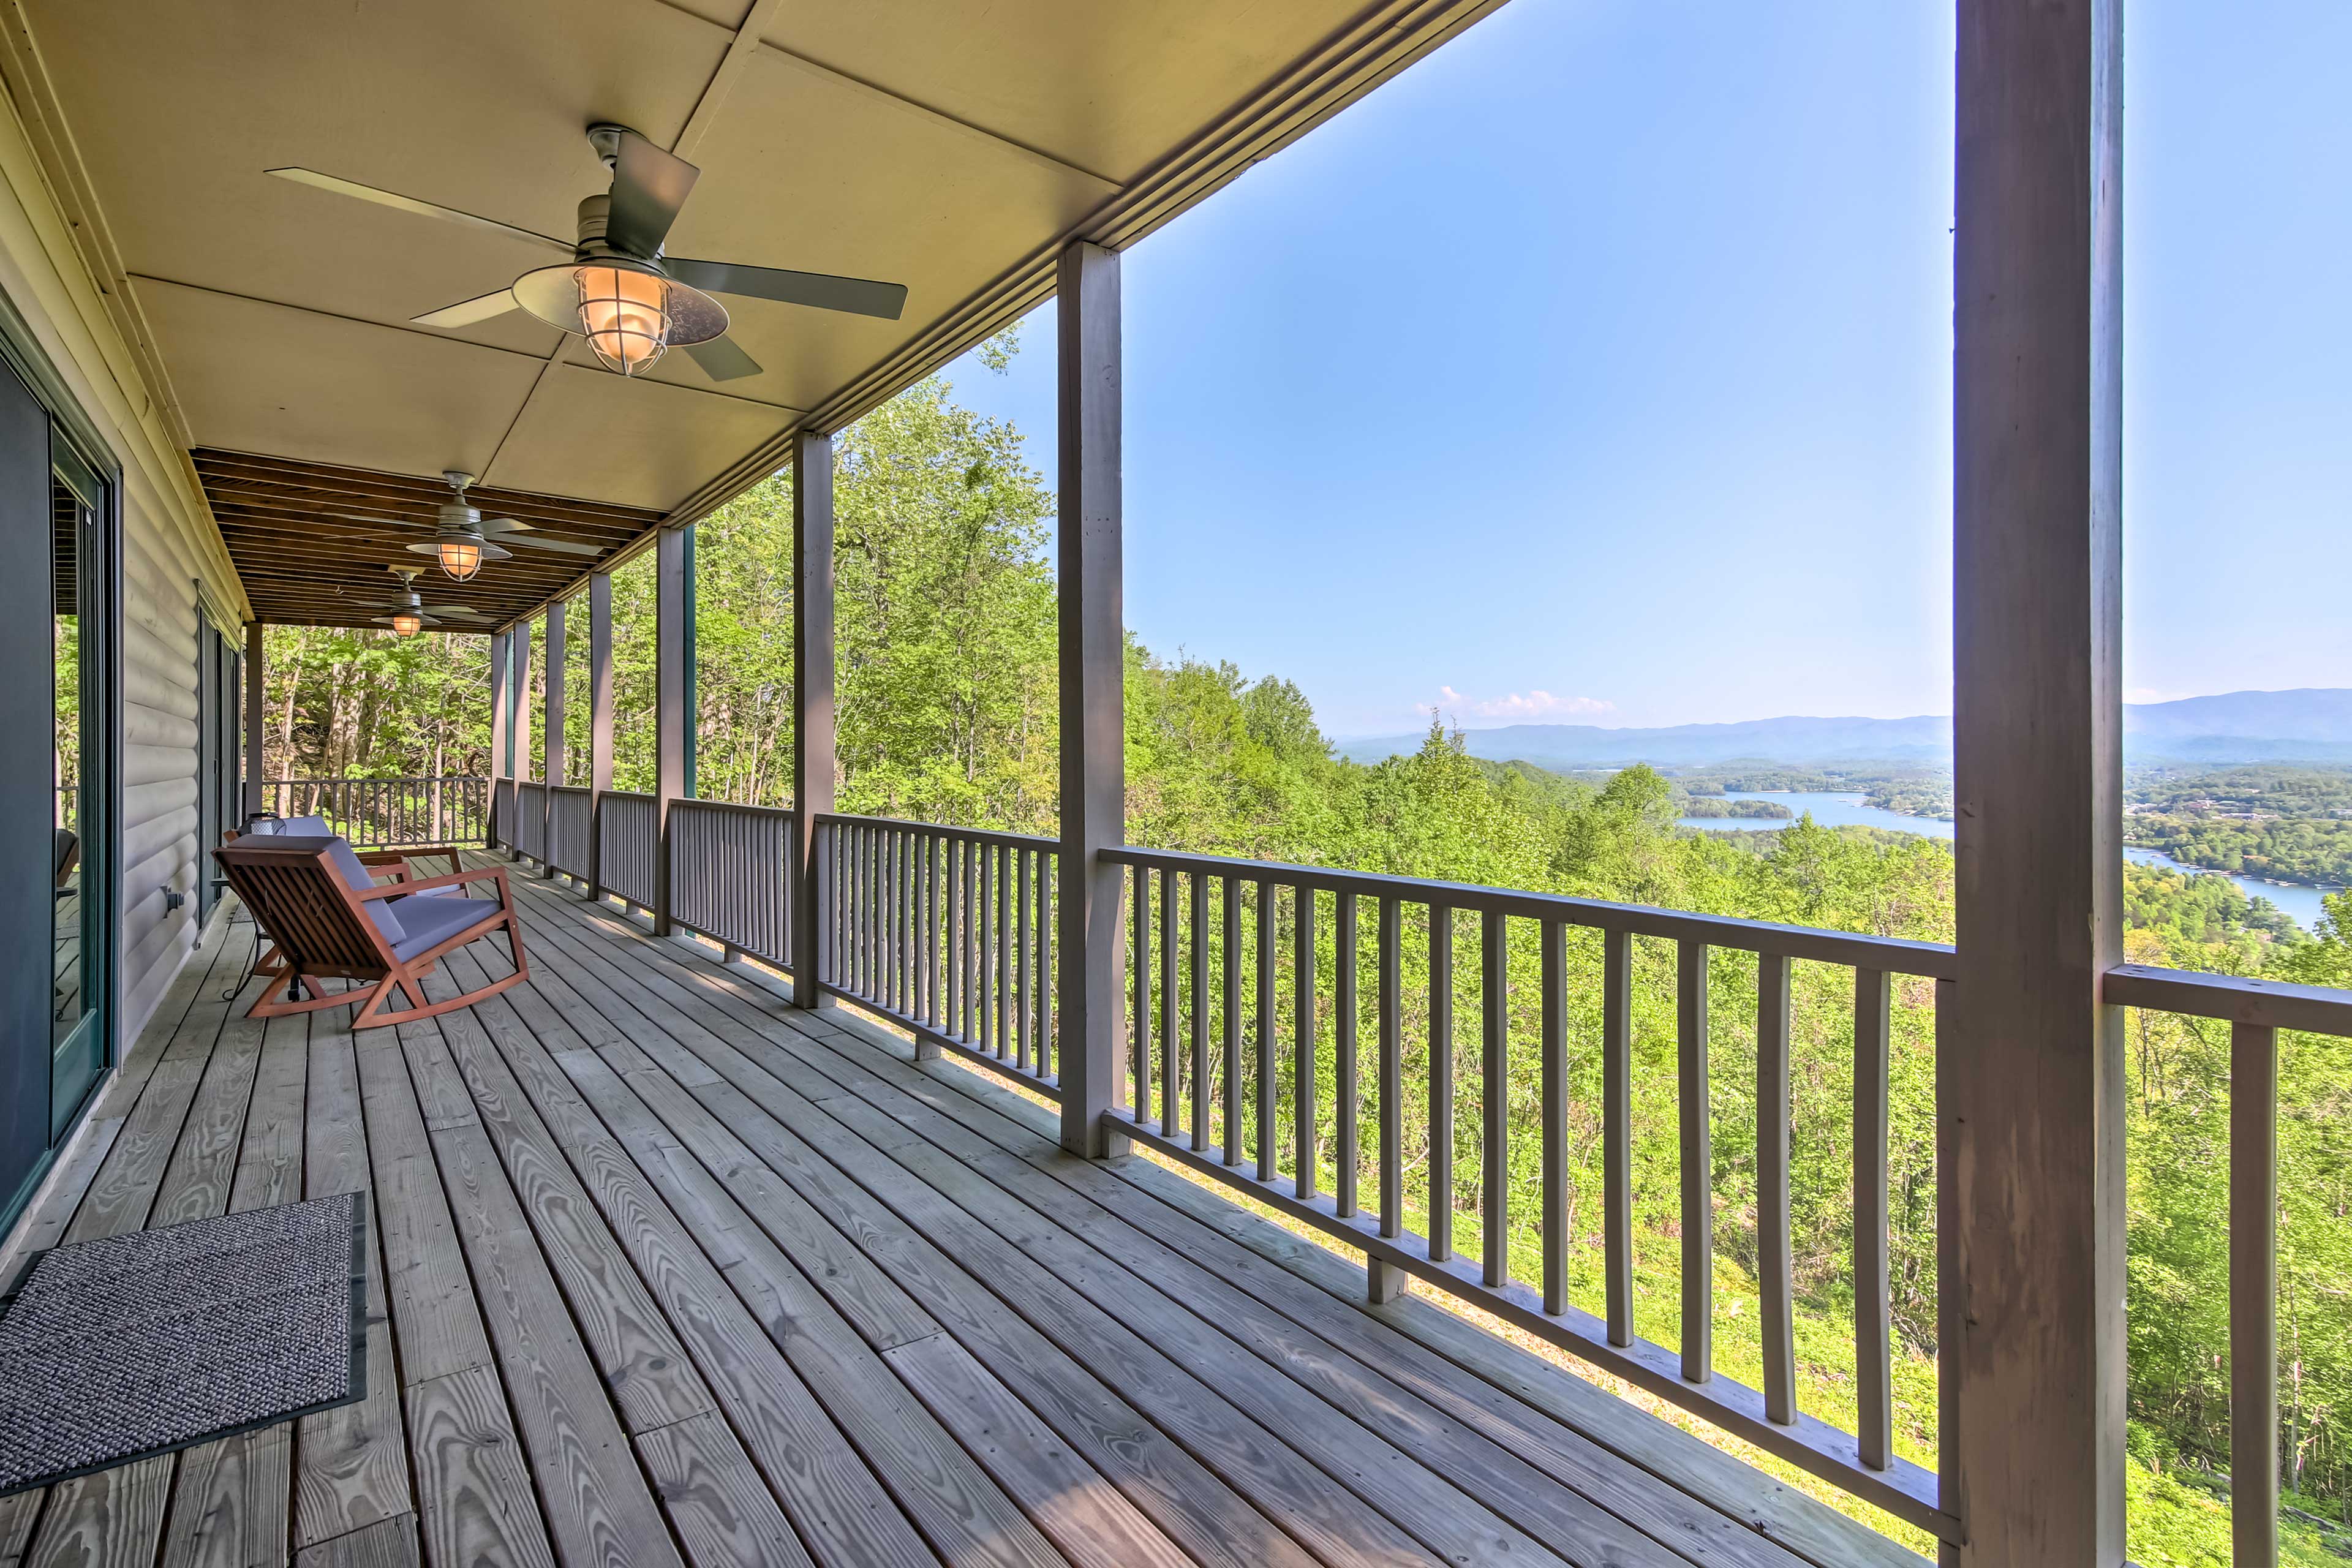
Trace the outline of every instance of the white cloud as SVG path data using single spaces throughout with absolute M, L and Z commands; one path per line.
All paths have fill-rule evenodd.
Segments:
M 1595 717 L 1614 712 L 1614 704 L 1604 700 L 1579 696 L 1564 697 L 1538 689 L 1492 698 L 1469 698 L 1448 686 L 1440 686 L 1437 702 L 1415 705 L 1423 713 L 1519 721 Z

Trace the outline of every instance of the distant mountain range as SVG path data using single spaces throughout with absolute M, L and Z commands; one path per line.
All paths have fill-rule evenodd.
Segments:
M 1559 771 L 1643 763 L 1668 767 L 1700 767 L 1742 761 L 1791 764 L 1873 762 L 1926 764 L 1949 763 L 1952 721 L 1943 715 L 1890 719 L 1789 716 L 1727 723 L 1614 729 L 1586 725 L 1522 724 L 1467 731 L 1464 742 L 1473 756 L 1498 761 L 1518 760 Z M 2352 689 L 2305 689 L 2282 691 L 2246 691 L 2125 707 L 2126 746 L 2130 761 L 2221 764 L 2260 762 L 2352 763 Z M 1423 736 L 1417 734 L 1343 741 L 1337 749 L 1345 757 L 1367 763 L 1418 750 Z

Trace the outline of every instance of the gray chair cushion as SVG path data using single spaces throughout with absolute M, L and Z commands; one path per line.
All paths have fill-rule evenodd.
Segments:
M 493 900 L 465 898 L 433 899 L 423 895 L 391 900 L 401 905 L 401 919 L 407 935 L 394 946 L 395 957 L 406 961 L 466 931 L 488 922 L 500 913 L 500 905 Z
M 346 839 L 337 837 L 327 839 L 324 844 L 331 860 L 352 891 L 366 891 L 377 886 L 371 869 L 361 862 Z M 397 900 L 385 899 L 373 901 L 363 906 L 388 944 L 396 946 L 406 934 L 404 923 L 389 907 Z
M 258 819 L 249 824 L 246 831 L 260 836 L 307 837 L 336 837 L 332 828 L 322 816 L 310 816 L 277 819 Z

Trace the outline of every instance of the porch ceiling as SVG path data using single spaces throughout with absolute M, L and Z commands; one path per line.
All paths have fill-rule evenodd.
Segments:
M 1120 246 L 1141 237 L 1500 3 L 1494 0 L 419 0 L 324 8 L 299 0 L 190 6 L 182 0 L 23 0 L 26 30 L 0 45 L 47 138 L 55 179 L 189 446 L 428 479 L 454 467 L 479 474 L 485 486 L 690 519 L 777 467 L 795 428 L 835 429 L 1050 294 L 1052 257 L 1073 236 Z M 558 237 L 573 233 L 576 203 L 608 184 L 583 132 L 597 120 L 622 121 L 699 164 L 704 174 L 669 241 L 674 253 L 905 282 L 908 302 L 898 322 L 730 298 L 734 337 L 766 370 L 719 387 L 678 354 L 634 384 L 597 368 L 576 340 L 517 314 L 448 332 L 413 326 L 413 316 L 491 290 L 550 258 L 532 245 L 268 177 L 266 169 L 299 165 Z
M 468 499 L 486 517 L 510 517 L 531 525 L 532 536 L 596 549 L 594 557 L 511 545 L 511 559 L 488 563 L 467 583 L 450 582 L 433 558 L 407 549 L 434 540 L 437 507 L 452 495 L 441 480 L 200 447 L 193 456 L 200 480 L 258 618 L 276 624 L 363 626 L 389 612 L 370 603 L 390 599 L 402 586 L 388 569 L 395 565 L 421 568 L 416 585 L 428 605 L 458 605 L 479 612 L 478 620 L 450 616 L 436 630 L 486 632 L 535 606 L 583 573 L 603 563 L 660 520 L 659 511 L 606 506 L 517 490 L 477 487 Z

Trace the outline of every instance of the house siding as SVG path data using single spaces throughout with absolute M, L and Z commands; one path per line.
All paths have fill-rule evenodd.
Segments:
M 127 1029 L 142 1025 L 193 945 L 199 868 L 197 769 L 198 703 L 196 679 L 199 616 L 194 586 L 196 565 L 142 508 L 124 506 L 122 577 L 123 633 L 122 873 L 120 1007 Z M 168 909 L 170 891 L 187 895 L 180 909 Z
M 0 100 L 0 289 L 64 393 L 120 471 L 121 658 L 121 920 L 117 951 L 114 1036 L 118 1060 L 129 1054 L 197 939 L 195 889 L 200 869 L 197 763 L 199 593 L 233 622 L 250 610 L 168 410 L 169 386 L 149 382 L 126 332 L 137 330 L 126 279 L 101 288 L 20 112 L 21 62 L 0 42 L 8 95 Z M 173 892 L 184 896 L 179 909 L 169 908 Z

